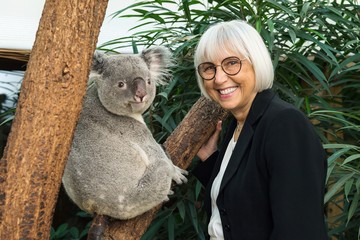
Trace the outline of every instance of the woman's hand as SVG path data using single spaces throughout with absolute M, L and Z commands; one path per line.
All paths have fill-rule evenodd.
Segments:
M 212 136 L 208 139 L 208 141 L 204 143 L 204 144 L 199 150 L 197 154 L 201 161 L 204 161 L 217 150 L 217 144 L 221 130 L 222 121 L 218 121 L 215 131 Z

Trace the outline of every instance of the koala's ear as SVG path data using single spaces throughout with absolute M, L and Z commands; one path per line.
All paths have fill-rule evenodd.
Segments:
M 168 67 L 170 66 L 171 62 L 171 53 L 169 49 L 161 46 L 155 46 L 157 47 L 152 47 L 148 49 L 143 50 L 141 54 L 140 55 L 147 65 L 151 73 L 152 77 L 156 83 L 157 85 L 162 84 L 166 84 L 166 83 L 169 78 L 169 71 Z
M 93 59 L 92 70 L 96 72 L 100 73 L 102 72 L 106 61 L 106 57 L 105 54 L 99 51 L 95 51 L 93 57 Z

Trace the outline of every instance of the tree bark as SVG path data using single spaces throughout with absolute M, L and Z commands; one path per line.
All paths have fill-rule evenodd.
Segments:
M 224 120 L 229 114 L 213 102 L 202 97 L 194 105 L 185 117 L 180 124 L 168 138 L 164 144 L 165 149 L 175 164 L 181 168 L 185 169 L 189 166 L 199 149 L 211 135 L 215 131 L 216 123 L 220 120 Z M 103 239 L 108 240 L 123 240 L 140 239 L 154 218 L 161 205 L 160 205 L 136 218 L 125 221 L 111 221 L 105 231 Z
M 0 239 L 49 239 L 51 222 L 64 168 L 69 151 L 75 127 L 82 105 L 82 100 L 86 90 L 88 75 L 100 28 L 104 18 L 108 0 L 91 0 L 87 1 L 73 0 L 47 0 L 44 7 L 35 42 L 24 78 L 15 117 L 4 154 L 0 162 Z

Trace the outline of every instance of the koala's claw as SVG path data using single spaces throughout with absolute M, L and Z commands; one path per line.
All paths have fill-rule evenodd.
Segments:
M 173 178 L 174 181 L 178 184 L 186 183 L 188 181 L 186 177 L 183 175 L 188 175 L 188 172 L 187 171 L 180 168 L 176 166 L 175 167 L 175 172 Z

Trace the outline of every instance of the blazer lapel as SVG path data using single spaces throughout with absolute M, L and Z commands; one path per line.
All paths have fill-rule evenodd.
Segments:
M 236 128 L 236 123 L 237 125 L 236 119 L 233 119 L 230 123 L 228 130 L 224 138 L 224 142 L 223 146 L 225 146 L 225 147 L 222 147 L 220 151 L 215 165 L 213 170 L 212 175 L 210 179 L 210 183 L 211 183 L 213 182 L 217 175 L 220 169 L 222 161 L 223 158 L 226 150 L 226 147 L 232 138 L 234 129 Z M 210 185 L 209 183 L 208 187 L 211 187 L 212 184 Z M 209 190 L 210 192 L 210 189 Z
M 245 122 L 242 131 L 239 137 L 234 150 L 232 154 L 229 162 L 224 174 L 221 184 L 220 189 L 220 193 L 224 187 L 229 181 L 235 173 L 237 170 L 250 142 L 251 142 L 252 138 L 254 132 L 251 125 L 246 120 Z
M 256 122 L 260 119 L 264 111 L 267 109 L 268 105 L 275 95 L 273 91 L 269 89 L 258 93 L 249 112 L 248 116 L 244 124 L 243 128 L 236 145 L 224 174 L 220 188 L 220 193 L 236 172 L 245 153 L 248 146 L 251 142 L 256 127 L 255 126 Z M 234 129 L 236 128 L 237 122 L 235 118 L 230 124 L 227 132 L 224 139 L 224 144 L 222 148 L 219 153 L 218 159 L 214 167 L 210 181 L 206 189 L 208 199 L 210 199 L 210 194 L 212 183 L 217 175 L 220 169 L 221 165 L 226 149 L 226 147 L 233 136 Z M 205 203 L 208 212 L 211 213 L 211 205 Z
M 252 139 L 256 126 L 257 121 L 260 119 L 264 112 L 275 95 L 273 91 L 269 90 L 265 90 L 262 92 L 258 93 L 256 97 L 250 110 L 241 132 L 227 167 L 224 174 L 221 184 L 220 189 L 220 193 L 225 186 L 236 172 L 245 154 Z M 236 120 L 232 124 L 231 129 L 230 140 L 236 125 Z M 227 146 L 229 139 L 225 139 L 227 140 L 226 145 Z M 221 159 L 222 159 L 224 155 L 222 152 Z M 217 172 L 220 170 L 216 168 Z M 220 166 L 217 167 L 220 168 Z

